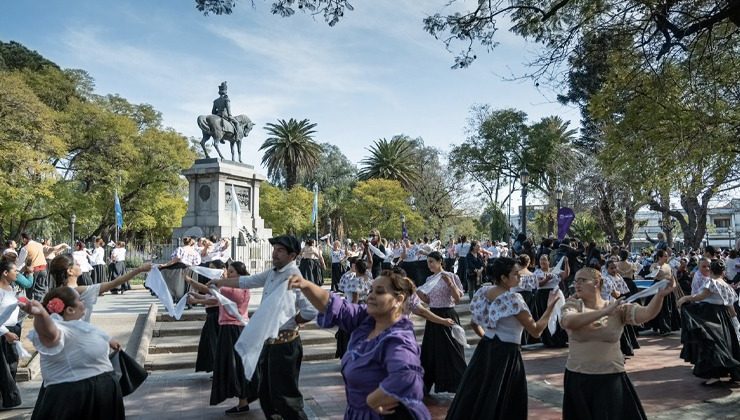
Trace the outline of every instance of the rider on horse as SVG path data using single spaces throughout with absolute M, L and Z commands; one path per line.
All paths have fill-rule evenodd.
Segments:
M 225 121 L 230 122 L 234 128 L 234 139 L 238 141 L 241 137 L 241 129 L 238 121 L 232 117 L 230 106 L 230 100 L 227 94 L 227 82 L 225 81 L 219 85 L 219 97 L 213 103 L 212 114 L 222 118 L 222 128 L 225 133 L 230 131 L 226 126 Z M 225 143 L 225 139 L 221 138 L 221 143 Z

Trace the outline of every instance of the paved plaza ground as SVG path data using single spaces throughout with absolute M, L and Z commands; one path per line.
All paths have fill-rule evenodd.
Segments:
M 691 375 L 691 366 L 679 359 L 681 346 L 678 333 L 666 337 L 648 336 L 639 337 L 642 348 L 636 351 L 636 356 L 627 361 L 628 371 L 650 419 L 740 419 L 740 389 L 726 385 L 707 387 L 701 385 L 701 380 Z M 224 410 L 230 408 L 236 401 L 228 401 L 218 406 L 209 406 L 210 375 L 181 369 L 168 371 L 155 371 L 140 389 L 125 399 L 127 417 L 137 419 L 199 419 L 222 418 Z M 530 419 L 559 419 L 563 385 L 563 369 L 568 349 L 553 350 L 536 347 L 523 350 L 528 380 Z M 301 372 L 300 385 L 305 398 L 307 414 L 313 419 L 337 419 L 342 417 L 345 404 L 343 383 L 339 371 L 338 360 L 304 362 Z M 145 290 L 134 290 L 122 296 L 105 295 L 95 307 L 93 322 L 113 335 L 123 343 L 127 342 L 137 318 L 155 301 Z M 0 412 L 0 419 L 29 418 L 41 381 L 38 377 L 32 381 L 21 383 L 24 404 L 21 408 Z M 434 418 L 442 420 L 453 397 L 448 394 L 433 395 L 427 401 Z M 250 405 L 252 411 L 241 418 L 250 419 L 264 418 L 257 402 Z M 260 294 L 255 292 L 249 309 L 253 309 L 259 304 Z M 473 355 L 474 347 L 467 351 L 468 358 Z

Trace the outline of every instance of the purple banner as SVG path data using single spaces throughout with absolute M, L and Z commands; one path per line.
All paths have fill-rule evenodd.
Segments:
M 563 207 L 558 210 L 558 240 L 563 240 L 567 233 L 575 217 L 575 215 L 572 209 L 567 207 Z

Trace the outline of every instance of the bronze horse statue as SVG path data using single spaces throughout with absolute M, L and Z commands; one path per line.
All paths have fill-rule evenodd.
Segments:
M 213 137 L 213 145 L 221 159 L 225 159 L 218 147 L 218 143 L 230 142 L 232 161 L 235 161 L 234 145 L 236 144 L 238 151 L 239 162 L 242 162 L 241 155 L 241 140 L 249 134 L 255 124 L 245 115 L 238 115 L 233 118 L 239 123 L 239 129 L 235 130 L 234 123 L 216 115 L 200 115 L 197 119 L 197 123 L 203 133 L 203 137 L 200 143 L 203 149 L 206 158 L 210 158 L 206 146 L 206 142 Z

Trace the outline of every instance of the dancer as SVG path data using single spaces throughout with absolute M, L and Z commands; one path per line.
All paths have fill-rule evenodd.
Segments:
M 424 370 L 424 393 L 429 393 L 433 385 L 435 392 L 456 392 L 466 368 L 464 349 L 462 345 L 454 339 L 451 326 L 439 324 L 431 321 L 426 321 L 421 350 L 421 363 Z M 464 294 L 461 282 L 455 274 L 442 270 L 443 258 L 441 252 L 435 251 L 429 254 L 427 258 L 428 268 L 433 274 L 427 278 L 423 286 L 417 290 L 417 294 L 423 302 L 429 305 L 429 310 L 440 318 L 451 319 L 458 325 L 460 321 L 455 306 Z
M 663 306 L 659 315 L 646 325 L 651 328 L 660 335 L 666 335 L 672 332 L 680 329 L 680 316 L 676 303 L 676 299 L 675 295 L 669 295 L 663 301 Z M 651 273 L 657 271 L 654 281 L 668 280 L 672 289 L 675 287 L 676 283 L 672 270 L 668 263 L 668 252 L 660 248 L 655 254 L 656 261 L 650 268 Z
M 21 322 L 19 322 L 19 311 L 17 307 L 0 328 L 0 396 L 2 400 L 2 408 L 11 408 L 22 404 L 20 392 L 15 381 L 19 359 L 15 344 L 21 335 Z M 16 265 L 9 260 L 13 257 L 8 254 L 8 258 L 0 258 L 0 313 L 18 302 L 12 285 L 18 276 Z
M 494 419 L 511 420 L 526 419 L 528 402 L 526 378 L 520 349 L 521 331 L 525 329 L 533 336 L 537 338 L 547 326 L 555 304 L 559 299 L 557 294 L 550 294 L 547 308 L 539 320 L 534 321 L 521 295 L 510 290 L 519 284 L 518 274 L 521 269 L 512 258 L 500 257 L 487 268 L 489 277 L 494 282 L 494 286 L 484 286 L 475 293 L 471 306 L 471 324 L 476 334 L 482 338 L 478 344 L 447 414 L 447 419 L 455 420 L 482 419 Z
M 682 297 L 677 303 L 682 310 L 682 330 L 681 339 L 683 346 L 680 358 L 694 365 L 693 375 L 705 379 L 704 385 L 714 385 L 720 383 L 720 378 L 729 376 L 731 381 L 740 381 L 740 345 L 738 341 L 738 326 L 734 304 L 738 299 L 737 292 L 724 281 L 725 263 L 721 260 L 714 260 L 710 266 L 710 276 L 704 283 L 697 294 Z
M 331 285 L 330 290 L 334 292 L 339 291 L 338 286 L 342 276 L 344 272 L 342 265 L 346 258 L 346 253 L 341 247 L 341 242 L 335 239 L 331 253 L 332 270 Z
M 563 266 L 558 274 L 551 272 L 549 255 L 543 253 L 539 260 L 539 268 L 533 273 L 537 281 L 537 288 L 534 301 L 535 310 L 532 312 L 534 317 L 541 317 L 547 308 L 550 294 L 554 291 L 560 290 L 560 285 L 566 281 L 570 276 L 570 267 L 567 257 L 563 256 Z M 545 347 L 555 348 L 566 347 L 568 338 L 566 331 L 556 324 L 556 328 L 554 333 L 550 333 L 549 329 L 545 329 L 539 338 Z
M 125 262 L 126 256 L 125 242 L 119 241 L 115 244 L 115 248 L 111 251 L 109 269 L 109 280 L 119 278 L 125 274 L 126 266 Z M 110 290 L 112 294 L 124 293 L 126 290 L 130 290 L 130 286 L 126 283 L 125 283 Z
M 305 245 L 300 254 L 300 262 L 298 267 L 303 276 L 312 281 L 319 286 L 323 285 L 323 270 L 325 269 L 325 265 L 322 254 L 319 248 L 313 245 L 316 244 L 312 238 L 306 241 Z
M 50 419 L 67 420 L 90 419 L 125 419 L 122 391 L 108 356 L 109 349 L 120 350 L 120 343 L 112 339 L 104 332 L 88 322 L 81 321 L 88 311 L 76 292 L 68 287 L 56 287 L 47 293 L 42 304 L 37 301 L 19 304 L 24 311 L 34 316 L 34 329 L 28 335 L 41 357 L 41 373 L 44 380 L 31 417 L 34 420 Z
M 205 308 L 206 318 L 201 331 L 198 347 L 195 368 L 195 372 L 212 372 L 216 356 L 219 328 L 219 306 L 218 302 L 209 301 L 203 303 Z M 202 289 L 197 285 L 202 285 L 200 280 L 197 281 L 190 277 L 186 276 L 185 279 L 190 288 L 198 291 L 204 294 L 208 293 L 208 288 Z M 222 270 L 226 268 L 225 264 L 220 260 L 215 260 L 208 263 L 209 268 Z
M 257 372 L 249 379 L 245 378 L 242 360 L 234 347 L 245 325 L 239 319 L 232 315 L 219 303 L 218 299 L 210 295 L 208 287 L 189 278 L 189 284 L 200 293 L 191 292 L 190 301 L 195 304 L 216 304 L 218 308 L 218 332 L 216 350 L 213 368 L 213 378 L 210 399 L 210 405 L 217 405 L 229 398 L 238 397 L 238 404 L 225 411 L 225 415 L 240 415 L 249 411 L 249 403 L 256 400 L 259 395 L 259 373 Z M 251 292 L 247 289 L 221 287 L 217 291 L 236 304 L 242 319 L 248 321 L 248 306 Z M 245 264 L 238 262 L 234 262 L 229 266 L 227 274 L 231 277 L 236 277 L 248 274 Z
M 94 249 L 89 258 L 90 263 L 93 268 L 93 283 L 103 283 L 106 279 L 106 270 L 105 259 L 104 242 L 102 238 L 96 237 L 94 245 Z
M 81 274 L 81 269 L 72 256 L 68 254 L 62 254 L 54 258 L 49 266 L 49 272 L 55 288 L 66 286 L 73 289 L 79 294 L 80 300 L 84 303 L 85 313 L 82 319 L 87 322 L 90 322 L 94 305 L 97 301 L 98 297 L 106 292 L 118 287 L 132 279 L 139 274 L 150 271 L 152 266 L 150 263 L 146 263 L 139 267 L 109 282 L 90 285 L 79 285 L 79 278 Z
M 347 405 L 344 419 L 374 419 L 394 415 L 400 418 L 431 419 L 431 415 L 422 401 L 423 395 L 422 369 L 420 365 L 419 350 L 414 333 L 413 324 L 408 318 L 402 316 L 404 306 L 416 288 L 408 278 L 386 271 L 374 280 L 367 306 L 352 304 L 298 276 L 293 276 L 289 279 L 290 287 L 300 289 L 320 313 L 317 323 L 326 328 L 336 326 L 351 333 L 348 352 L 342 359 L 342 373 L 346 386 Z
M 89 286 L 93 284 L 93 280 L 92 276 L 93 268 L 89 261 L 89 257 L 88 252 L 85 248 L 85 244 L 81 241 L 77 241 L 75 244 L 75 250 L 72 254 L 76 264 L 80 266 L 81 273 L 78 280 L 80 286 Z
M 630 291 L 628 286 L 617 270 L 615 262 L 610 260 L 606 266 L 606 275 L 603 276 L 603 284 L 601 290 L 602 299 L 606 302 L 630 295 Z M 640 348 L 637 338 L 636 328 L 633 325 L 625 324 L 622 336 L 620 338 L 620 348 L 624 356 L 634 356 L 634 349 Z
M 658 292 L 647 307 L 636 304 L 624 304 L 622 300 L 604 301 L 600 293 L 603 283 L 600 271 L 592 268 L 582 268 L 576 273 L 574 281 L 576 296 L 569 299 L 562 308 L 560 322 L 569 334 L 569 350 L 564 379 L 563 420 L 608 419 L 633 419 L 638 420 L 647 418 L 632 384 L 624 369 L 624 357 L 620 349 L 619 340 L 625 324 L 638 325 L 655 317 L 660 313 L 664 298 L 673 294 L 673 286 L 666 287 Z
M 530 264 L 530 255 L 523 253 L 517 257 L 517 264 L 521 269 L 518 274 L 519 276 L 519 284 L 511 289 L 512 292 L 519 293 L 527 305 L 530 314 L 536 314 L 535 305 L 535 294 L 537 289 L 538 283 L 536 275 L 529 270 Z M 538 338 L 532 337 L 527 331 L 523 331 L 521 342 L 522 345 L 532 344 L 538 342 Z

